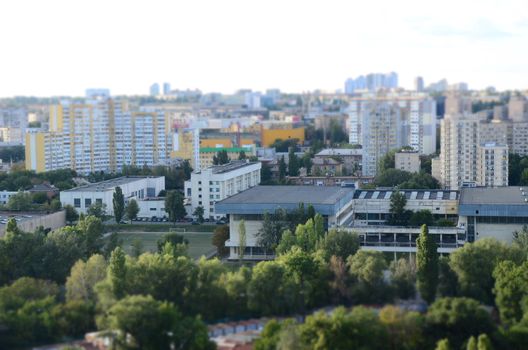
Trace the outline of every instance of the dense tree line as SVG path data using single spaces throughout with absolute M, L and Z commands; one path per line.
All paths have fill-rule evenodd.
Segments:
M 296 348 L 345 349 L 355 348 L 428 349 L 438 344 L 458 348 L 471 343 L 488 342 L 497 348 L 522 349 L 528 339 L 528 261 L 528 230 L 520 231 L 511 246 L 489 238 L 466 244 L 446 258 L 437 259 L 436 247 L 424 226 L 419 240 L 417 257 L 388 262 L 381 252 L 360 250 L 357 235 L 337 230 L 325 231 L 322 217 L 299 208 L 297 216 L 307 219 L 292 229 L 285 225 L 273 248 L 277 256 L 275 260 L 261 262 L 252 267 L 230 268 L 217 259 L 195 261 L 188 256 L 186 242 L 174 233 L 158 243 L 158 252 L 128 255 L 121 249 L 116 236 L 103 241 L 100 219 L 82 216 L 77 225 L 46 234 L 39 231 L 32 233 L 20 232 L 13 220 L 9 223 L 6 236 L 0 239 L 0 274 L 2 278 L 0 290 L 0 346 L 9 347 L 61 340 L 64 336 L 76 336 L 95 329 L 121 331 L 113 334 L 118 348 L 162 349 L 177 345 L 184 349 L 211 349 L 204 322 L 265 316 L 310 315 L 312 310 L 329 305 L 344 305 L 330 314 L 318 313 L 308 316 L 305 323 L 273 321 L 267 325 L 256 349 Z M 410 312 L 394 307 L 386 307 L 378 313 L 358 305 L 387 304 L 400 299 L 410 299 L 419 294 L 432 304 L 425 314 Z M 497 307 L 501 322 L 496 322 L 484 308 L 484 304 Z

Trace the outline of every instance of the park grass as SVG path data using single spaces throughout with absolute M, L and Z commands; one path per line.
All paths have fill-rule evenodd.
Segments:
M 132 253 L 132 243 L 136 240 L 140 240 L 142 243 L 142 247 L 144 252 L 148 251 L 153 252 L 157 252 L 157 242 L 168 230 L 164 232 L 118 232 L 118 236 L 123 242 L 123 248 L 128 253 Z M 207 255 L 217 249 L 212 244 L 212 233 L 197 232 L 185 233 L 177 232 L 190 242 L 189 243 L 188 248 L 189 254 L 192 258 L 197 259 L 203 255 Z

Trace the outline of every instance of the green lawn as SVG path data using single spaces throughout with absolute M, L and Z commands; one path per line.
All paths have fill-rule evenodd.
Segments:
M 189 242 L 189 253 L 192 258 L 198 258 L 203 255 L 206 255 L 216 249 L 212 244 L 212 233 L 196 232 L 188 233 L 190 232 L 185 233 L 177 232 L 183 235 Z M 119 238 L 123 240 L 123 247 L 127 252 L 131 253 L 131 244 L 134 240 L 139 239 L 143 242 L 143 251 L 151 251 L 153 252 L 157 250 L 157 241 L 166 233 L 152 232 L 141 232 L 137 233 L 127 232 L 118 232 Z

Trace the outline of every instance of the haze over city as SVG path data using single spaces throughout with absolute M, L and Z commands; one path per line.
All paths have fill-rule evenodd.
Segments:
M 0 96 L 29 95 L 43 96 L 64 95 L 81 96 L 87 87 L 107 87 L 115 94 L 147 94 L 149 85 L 157 81 L 169 81 L 175 89 L 198 88 L 205 92 L 230 93 L 240 88 L 264 89 L 277 88 L 289 92 L 323 89 L 331 91 L 342 89 L 345 79 L 369 72 L 399 72 L 401 86 L 411 89 L 413 77 L 422 75 L 427 84 L 445 78 L 450 82 L 466 81 L 471 88 L 478 89 L 492 85 L 500 90 L 526 88 L 528 49 L 528 2 L 521 0 L 493 1 L 460 1 L 448 0 L 441 3 L 409 0 L 397 2 L 389 1 L 363 2 L 319 1 L 194 1 L 190 2 L 148 1 L 107 2 L 99 0 L 88 2 L 81 8 L 77 1 L 32 1 L 0 3 L 0 28 L 4 50 L 0 60 Z

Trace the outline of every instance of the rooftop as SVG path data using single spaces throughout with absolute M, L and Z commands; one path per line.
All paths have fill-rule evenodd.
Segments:
M 407 200 L 456 200 L 459 196 L 459 192 L 454 190 L 425 190 L 407 189 L 403 189 L 399 191 L 405 194 Z M 394 190 L 385 188 L 380 189 L 370 190 L 359 190 L 355 191 L 354 195 L 354 199 L 382 199 L 389 200 Z
M 155 176 L 125 176 L 117 178 L 89 184 L 81 186 L 71 189 L 63 191 L 64 192 L 89 192 L 87 191 L 96 192 L 102 192 L 113 189 L 113 188 L 145 179 L 152 178 L 159 178 Z
M 460 203 L 462 205 L 470 205 L 472 204 L 477 205 L 481 204 L 492 205 L 496 205 L 500 204 L 505 205 L 528 205 L 528 201 L 527 203 L 524 198 L 528 198 L 528 187 L 517 187 L 509 186 L 511 187 L 483 188 L 485 187 L 467 188 L 461 188 Z M 523 197 L 523 191 L 525 194 Z
M 213 174 L 221 174 L 236 170 L 247 166 L 253 165 L 259 163 L 257 162 L 251 162 L 244 160 L 237 160 L 221 165 L 214 165 L 205 169 L 199 170 L 194 172 L 195 174 L 199 174 L 204 170 L 211 170 Z
M 333 148 L 329 149 L 325 149 L 316 154 L 316 156 L 349 156 L 362 155 L 362 149 L 342 149 Z
M 307 203 L 315 204 L 332 205 L 338 202 L 344 196 L 353 190 L 350 188 L 345 188 L 334 186 L 256 186 L 216 203 L 229 204 L 292 204 Z

